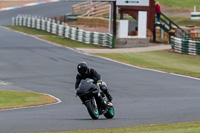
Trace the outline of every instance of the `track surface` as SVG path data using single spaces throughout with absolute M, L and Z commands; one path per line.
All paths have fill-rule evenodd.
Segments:
M 0 12 L 0 25 L 11 25 L 12 23 L 11 17 L 15 17 L 19 14 L 37 16 L 46 17 L 59 16 L 64 15 L 71 12 L 71 6 L 78 2 L 54 2 L 56 3 L 52 3 L 37 5 L 38 6 L 25 7 L 17 9 L 6 11 L 4 11 Z
M 96 57 L 82 54 L 66 48 L 56 46 L 43 41 L 38 40 L 34 38 L 8 30 L 4 28 L 0 27 L 0 80 L 11 84 L 0 84 L 0 88 L 10 88 L 16 90 L 28 90 L 43 93 L 48 93 L 62 100 L 62 103 L 53 105 L 14 110 L 8 110 L 0 111 L 0 131 L 3 133 L 28 132 L 49 131 L 88 129 L 104 128 L 123 127 L 144 125 L 196 121 L 200 121 L 200 96 L 200 84 L 199 80 L 146 70 L 135 68 Z M 113 96 L 116 113 L 115 118 L 111 120 L 107 120 L 103 116 L 98 120 L 93 121 L 89 116 L 85 107 L 81 103 L 79 99 L 75 98 L 74 89 L 74 85 L 76 73 L 76 65 L 81 61 L 86 61 L 90 66 L 94 68 L 102 75 L 102 79 L 106 81 Z M 1 23 L 4 21 L 0 18 Z M 0 13 L 0 17 L 2 17 L 2 13 Z

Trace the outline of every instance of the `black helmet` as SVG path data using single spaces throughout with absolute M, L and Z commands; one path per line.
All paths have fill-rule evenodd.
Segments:
M 78 64 L 77 69 L 79 73 L 79 74 L 84 75 L 88 69 L 86 62 L 82 62 Z

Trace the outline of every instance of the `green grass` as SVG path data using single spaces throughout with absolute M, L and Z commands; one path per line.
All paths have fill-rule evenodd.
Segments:
M 196 26 L 200 26 L 200 20 L 191 20 L 190 18 L 182 17 L 169 17 L 170 19 L 178 25 L 184 26 L 191 25 Z
M 197 7 L 198 8 L 200 4 L 200 1 L 198 0 L 155 0 L 163 4 L 173 7 L 178 8 L 182 8 L 193 9 L 195 4 Z
M 94 55 L 97 55 L 102 56 L 116 60 L 130 64 L 137 66 L 159 70 L 167 72 L 174 73 L 191 76 L 200 78 L 200 56 L 185 55 L 181 54 L 175 53 L 171 50 L 166 50 L 164 51 L 156 51 L 150 52 L 130 53 L 99 53 Z
M 88 48 L 103 48 L 100 46 L 89 44 L 87 44 L 80 42 L 72 40 L 56 35 L 43 31 L 39 30 L 26 27 L 20 26 L 5 26 L 8 28 L 29 34 L 38 36 L 39 37 L 45 40 L 50 41 L 54 43 L 61 44 L 59 45 L 75 48 L 75 47 Z
M 23 92 L 7 91 L 0 91 L 0 109 L 5 109 L 14 108 L 23 107 L 39 105 L 47 104 L 49 103 L 56 102 L 56 100 L 46 95 L 37 93 L 29 92 Z
M 193 122 L 189 123 L 180 123 L 176 124 L 160 125 L 141 126 L 136 127 L 122 128 L 102 129 L 92 130 L 86 130 L 72 131 L 54 132 L 44 132 L 47 133 L 200 133 L 200 122 Z

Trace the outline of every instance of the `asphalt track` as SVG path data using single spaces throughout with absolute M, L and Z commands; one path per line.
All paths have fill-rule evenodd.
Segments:
M 71 6 L 78 2 L 66 2 L 62 1 L 64 2 L 56 2 L 45 4 L 38 5 L 36 6 L 25 7 L 17 9 L 5 11 L 0 12 L 0 25 L 11 25 L 12 23 L 11 17 L 15 17 L 19 14 L 26 15 L 38 16 L 45 17 L 59 16 L 64 15 L 71 12 Z
M 58 104 L 36 107 L 11 110 L 6 110 L 0 111 L 0 132 L 5 133 L 33 132 L 46 131 L 59 131 L 68 130 L 89 129 L 110 128 L 119 127 L 126 127 L 142 125 L 175 123 L 180 122 L 200 121 L 200 96 L 200 84 L 199 80 L 180 76 L 137 68 L 111 61 L 101 58 L 80 53 L 76 51 L 66 48 L 57 46 L 34 38 L 29 36 L 25 35 L 0 27 L 0 81 L 0 88 L 3 89 L 35 91 L 41 93 L 47 93 L 59 98 L 62 102 Z M 94 68 L 102 75 L 102 79 L 107 83 L 114 98 L 114 104 L 116 112 L 115 118 L 111 120 L 107 120 L 102 115 L 99 120 L 92 120 L 87 112 L 86 108 L 82 105 L 79 99 L 75 97 L 74 90 L 74 85 L 76 73 L 76 65 L 81 61 L 86 61 L 90 67 Z

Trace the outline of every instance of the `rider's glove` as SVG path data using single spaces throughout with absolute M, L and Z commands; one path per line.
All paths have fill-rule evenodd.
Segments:
M 97 83 L 98 87 L 101 83 L 102 85 L 102 80 L 98 80 Z

